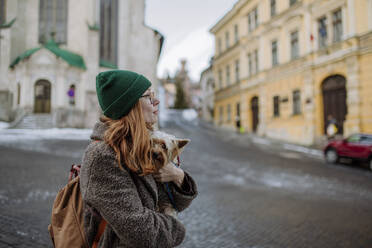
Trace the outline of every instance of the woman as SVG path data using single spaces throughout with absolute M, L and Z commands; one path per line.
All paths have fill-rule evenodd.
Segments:
M 170 200 L 160 196 L 160 182 L 169 182 L 177 209 L 181 211 L 188 207 L 197 194 L 196 184 L 192 178 L 181 169 L 171 164 L 167 165 L 155 174 L 150 152 L 150 142 L 149 133 L 157 119 L 157 106 L 159 102 L 153 95 L 150 89 L 151 84 L 144 76 L 128 71 L 115 70 L 101 73 L 97 76 L 96 85 L 98 100 L 104 116 L 94 127 L 90 143 L 84 155 L 80 179 L 80 184 L 84 205 L 84 226 L 87 238 L 90 245 L 94 242 L 102 217 L 107 223 L 104 232 L 100 239 L 98 247 L 174 247 L 180 244 L 185 236 L 185 229 L 182 223 L 173 217 L 157 211 L 158 202 Z

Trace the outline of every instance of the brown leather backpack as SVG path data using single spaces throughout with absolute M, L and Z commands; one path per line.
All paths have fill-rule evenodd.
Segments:
M 89 246 L 85 234 L 83 220 L 83 203 L 80 188 L 80 179 L 78 175 L 80 171 L 80 165 L 73 165 L 70 171 L 69 182 L 58 193 L 55 199 L 53 206 L 51 218 L 51 223 L 48 228 L 53 244 L 55 248 L 69 248 L 73 247 L 80 248 L 89 248 Z M 97 247 L 99 241 L 104 231 L 107 222 L 102 218 L 99 228 L 94 240 L 93 248 Z

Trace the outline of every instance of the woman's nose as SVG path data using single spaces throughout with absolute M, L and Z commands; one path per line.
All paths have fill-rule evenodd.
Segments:
M 160 102 L 158 98 L 155 98 L 153 102 L 153 106 L 155 106 L 159 105 Z

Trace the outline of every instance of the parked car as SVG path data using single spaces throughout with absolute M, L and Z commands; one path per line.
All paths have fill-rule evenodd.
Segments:
M 372 135 L 368 134 L 353 134 L 346 138 L 347 139 L 330 141 L 324 148 L 324 153 L 325 159 L 327 163 L 338 163 L 340 158 L 348 158 L 357 161 L 367 162 L 369 169 L 372 169 Z

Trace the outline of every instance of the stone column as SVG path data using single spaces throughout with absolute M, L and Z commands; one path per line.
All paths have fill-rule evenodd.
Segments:
M 313 74 L 311 69 L 308 69 L 308 70 L 304 72 L 304 80 L 303 99 L 301 99 L 301 104 L 302 110 L 304 114 L 305 120 L 305 137 L 304 144 L 309 145 L 314 144 L 315 140 L 315 131 L 316 127 L 315 118 L 315 106 L 314 83 Z

